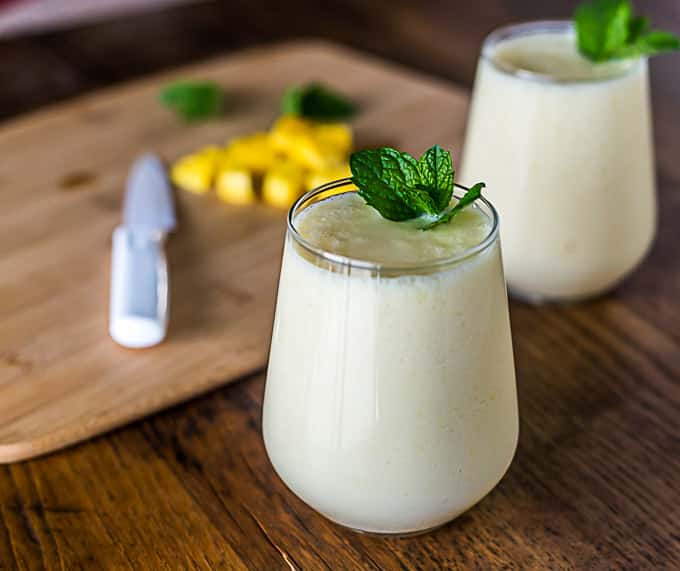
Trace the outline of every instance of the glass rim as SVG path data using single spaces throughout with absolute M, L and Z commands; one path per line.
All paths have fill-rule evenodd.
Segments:
M 639 67 L 645 58 L 640 57 L 617 60 L 614 62 L 631 62 L 631 64 L 617 73 L 600 77 L 586 78 L 558 78 L 548 74 L 516 68 L 498 61 L 493 56 L 492 50 L 504 41 L 518 37 L 541 33 L 551 33 L 564 32 L 575 33 L 574 23 L 570 20 L 562 19 L 545 19 L 504 25 L 495 29 L 487 35 L 483 42 L 481 51 L 480 58 L 490 64 L 498 71 L 510 77 L 547 84 L 559 85 L 582 84 L 594 84 L 607 82 L 627 76 Z M 593 65 L 605 65 L 613 62 L 604 62 L 600 64 L 594 62 Z
M 302 236 L 296 228 L 294 220 L 296 213 L 306 202 L 323 193 L 347 186 L 354 186 L 351 176 L 326 183 L 307 192 L 298 198 L 288 211 L 287 220 L 287 230 L 299 246 L 303 248 L 309 253 L 334 264 L 354 268 L 394 274 L 412 274 L 424 271 L 432 271 L 441 270 L 457 264 L 484 251 L 497 240 L 499 232 L 499 216 L 494 206 L 489 200 L 482 196 L 477 200 L 482 202 L 491 214 L 491 228 L 482 240 L 476 244 L 455 255 L 435 259 L 426 263 L 399 265 L 387 264 L 369 261 L 338 254 L 314 245 Z M 470 188 L 454 182 L 454 197 L 456 188 L 466 191 Z M 337 194 L 343 194 L 347 192 L 356 192 L 356 190 L 348 190 Z M 473 203 L 473 207 L 480 207 Z

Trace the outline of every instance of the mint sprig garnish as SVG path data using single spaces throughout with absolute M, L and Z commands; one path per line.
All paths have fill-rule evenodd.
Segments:
M 416 160 L 408 154 L 389 147 L 377 149 L 371 149 L 354 152 L 350 157 L 350 167 L 358 193 L 368 204 L 377 210 L 383 217 L 393 221 L 401 221 L 417 217 L 424 212 L 436 210 L 428 194 L 427 199 L 416 186 L 420 181 Z
M 164 105 L 174 110 L 178 116 L 187 121 L 191 121 L 218 116 L 222 113 L 224 94 L 221 88 L 212 81 L 177 81 L 162 88 L 159 98 Z
M 466 207 L 481 197 L 481 190 L 486 187 L 485 183 L 477 183 L 467 190 L 464 196 L 451 208 L 444 212 L 435 220 L 427 224 L 423 228 L 425 231 L 433 228 L 440 224 L 447 223 Z
M 420 158 L 417 166 L 422 186 L 427 189 L 432 198 L 438 212 L 446 208 L 450 202 L 453 189 L 453 181 L 455 173 L 453 167 L 450 153 L 436 145 L 426 151 Z
M 423 229 L 430 229 L 449 221 L 460 211 L 480 197 L 484 183 L 479 183 L 473 187 L 451 209 L 449 207 L 453 193 L 454 181 L 454 171 L 450 153 L 436 145 L 429 149 L 417 160 L 409 154 L 388 147 L 358 151 L 349 156 L 353 182 L 357 186 L 359 195 L 385 218 L 394 221 L 402 221 L 422 217 L 426 220 Z
M 578 6 L 574 15 L 579 50 L 586 57 L 595 62 L 652 55 L 680 49 L 680 38 L 671 33 L 650 29 L 650 24 L 647 18 L 633 15 L 632 0 L 591 0 Z
M 281 103 L 281 110 L 283 114 L 290 114 L 316 120 L 339 120 L 351 118 L 357 111 L 357 106 L 342 95 L 328 87 L 318 83 L 311 83 L 306 85 L 289 87 L 284 93 Z

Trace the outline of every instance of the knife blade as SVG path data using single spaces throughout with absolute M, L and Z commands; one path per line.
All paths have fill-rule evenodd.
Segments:
M 172 190 L 166 176 L 165 167 L 159 158 L 151 153 L 139 158 L 132 167 L 127 182 L 123 208 L 123 224 L 115 229 L 113 235 L 109 332 L 114 341 L 127 348 L 143 348 L 158 344 L 165 338 L 169 308 L 168 289 L 168 271 L 164 245 L 167 233 L 176 229 L 176 218 Z
M 123 222 L 126 227 L 139 230 L 158 231 L 167 233 L 175 228 L 176 221 L 173 197 L 171 188 L 167 178 L 165 168 L 162 162 L 156 155 L 146 154 L 139 158 L 133 165 L 127 181 L 123 212 Z

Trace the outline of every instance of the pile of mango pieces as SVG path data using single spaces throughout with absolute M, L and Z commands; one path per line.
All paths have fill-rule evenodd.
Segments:
M 325 123 L 315 122 L 291 115 L 284 115 L 277 120 L 269 132 L 259 132 L 233 139 L 224 147 L 210 146 L 181 158 L 171 167 L 171 179 L 176 186 L 191 192 L 202 194 L 214 190 L 219 199 L 232 204 L 252 204 L 261 198 L 265 203 L 286 209 L 304 192 L 336 179 L 350 176 L 348 156 L 352 148 L 352 129 L 347 123 Z

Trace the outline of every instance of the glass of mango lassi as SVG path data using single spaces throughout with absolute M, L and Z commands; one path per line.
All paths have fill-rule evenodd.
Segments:
M 383 218 L 359 197 L 349 178 L 320 187 L 299 199 L 289 213 L 263 408 L 263 436 L 268 456 L 281 479 L 297 496 L 329 519 L 356 530 L 384 534 L 408 534 L 426 531 L 448 522 L 478 502 L 499 482 L 511 462 L 518 439 L 518 415 L 513 357 L 506 291 L 500 250 L 498 217 L 492 205 L 483 198 L 459 213 L 455 221 L 424 232 L 415 221 L 394 222 Z M 462 195 L 457 188 L 454 200 Z
M 579 53 L 574 25 L 567 21 L 545 21 L 510 26 L 495 31 L 485 40 L 478 66 L 464 147 L 461 180 L 468 181 L 484 173 L 490 189 L 488 195 L 497 207 L 502 221 L 503 254 L 509 290 L 520 297 L 536 301 L 575 300 L 595 296 L 614 287 L 640 263 L 653 241 L 656 228 L 656 203 L 647 61 L 644 56 L 594 63 Z

